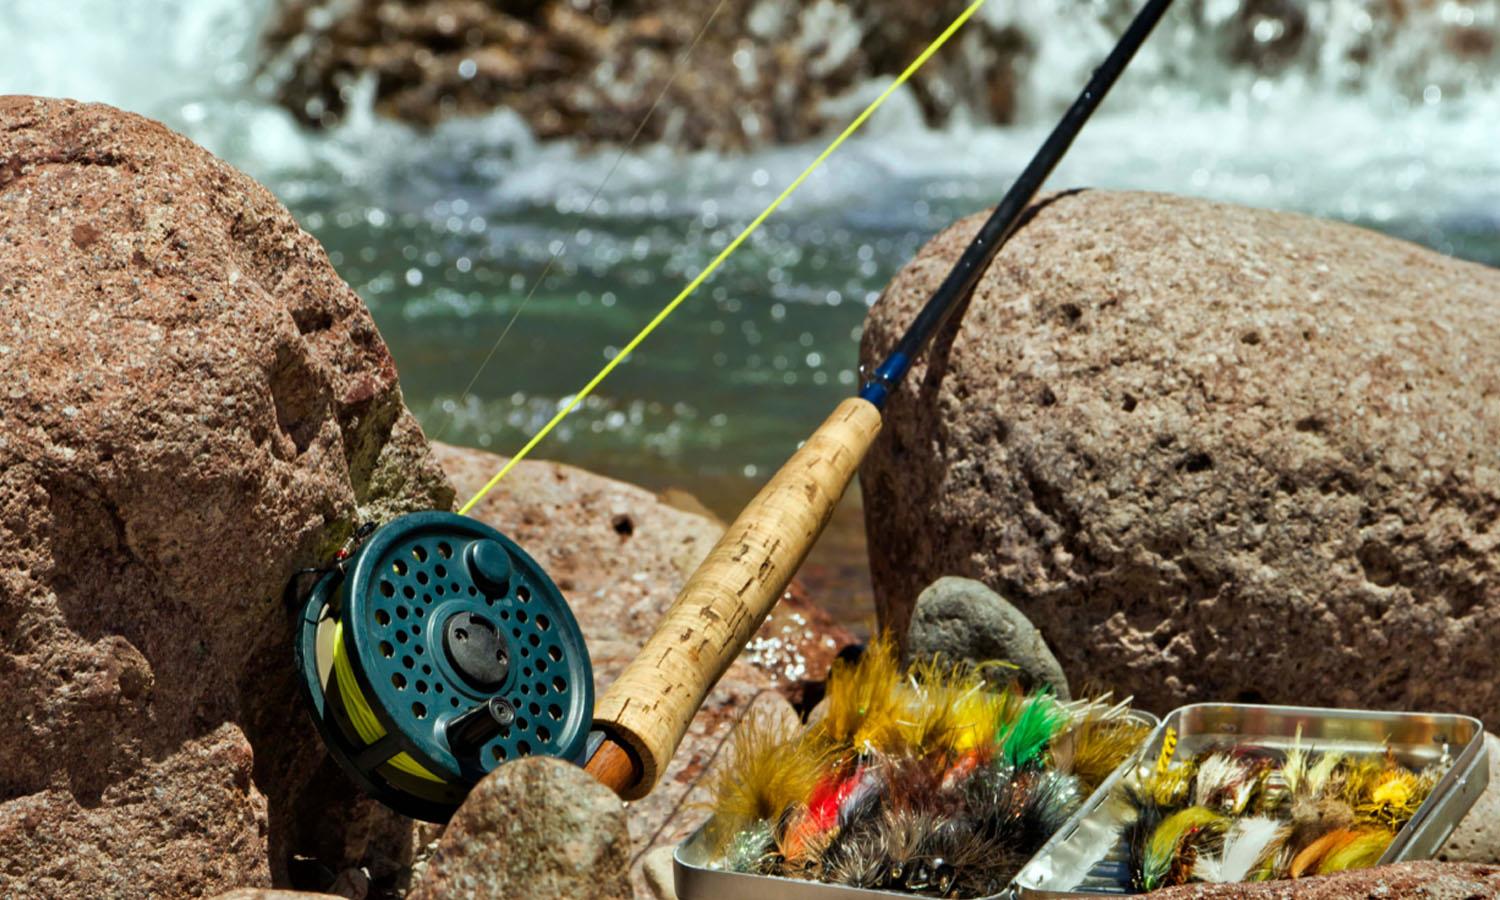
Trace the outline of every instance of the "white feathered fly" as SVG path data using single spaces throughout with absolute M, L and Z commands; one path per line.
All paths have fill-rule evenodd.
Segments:
M 1201 855 L 1194 866 L 1193 875 L 1199 881 L 1211 883 L 1235 883 L 1244 881 L 1285 836 L 1286 829 L 1282 823 L 1272 818 L 1257 816 L 1236 820 L 1225 836 L 1223 850 L 1219 855 Z

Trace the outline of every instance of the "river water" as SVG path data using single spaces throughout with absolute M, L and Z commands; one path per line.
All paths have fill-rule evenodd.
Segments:
M 0 8 L 0 93 L 32 93 L 108 102 L 161 119 L 264 182 L 324 244 L 341 275 L 367 300 L 399 366 L 406 398 L 431 436 L 511 453 L 816 153 L 816 146 L 786 147 L 735 157 L 644 148 L 625 156 L 595 203 L 588 203 L 617 154 L 537 143 L 504 111 L 419 133 L 360 111 L 333 133 L 303 132 L 274 104 L 256 72 L 256 37 L 269 10 L 266 0 L 7 0 Z M 856 342 L 865 311 L 889 278 L 937 229 L 998 199 L 1119 29 L 1124 5 L 1114 0 L 994 0 L 985 14 L 1016 24 L 1036 46 L 1023 78 L 1021 120 L 1007 128 L 959 121 L 938 132 L 925 129 L 910 99 L 899 96 L 537 452 L 652 487 L 683 486 L 727 516 L 856 383 Z M 1169 17 L 1052 179 L 1051 185 L 1159 190 L 1339 218 L 1405 237 L 1461 257 L 1500 266 L 1500 52 L 1459 57 L 1449 47 L 1454 29 L 1497 35 L 1497 3 L 1419 2 L 1397 25 L 1373 2 L 1310 0 L 1297 58 L 1270 73 L 1241 61 L 1224 25 L 1239 6 L 1232 0 L 1184 1 Z M 857 499 L 843 511 L 811 577 L 846 620 L 864 615 Z M 557 261 L 466 397 L 464 390 L 554 253 Z M 1276 41 L 1276 22 L 1255 26 L 1252 40 Z

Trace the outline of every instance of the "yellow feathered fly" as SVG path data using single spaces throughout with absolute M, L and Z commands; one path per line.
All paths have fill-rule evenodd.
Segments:
M 758 707 L 753 710 L 733 733 L 725 761 L 710 783 L 713 813 L 709 833 L 715 852 L 721 852 L 734 836 L 759 822 L 777 823 L 790 807 L 802 802 L 817 784 L 831 758 L 826 750 L 811 742 L 799 739 L 796 727 L 772 711 Z
M 826 711 L 811 731 L 810 739 L 834 753 L 861 752 L 892 740 L 898 729 L 897 714 L 900 703 L 901 674 L 894 643 L 888 635 L 882 634 L 870 643 L 855 664 L 840 659 L 834 663 L 827 682 Z

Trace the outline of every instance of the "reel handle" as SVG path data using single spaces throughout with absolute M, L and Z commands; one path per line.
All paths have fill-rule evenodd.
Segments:
M 821 533 L 879 431 L 882 417 L 875 404 L 857 397 L 845 400 L 748 504 L 692 576 L 641 651 L 596 703 L 595 724 L 607 737 L 586 768 L 626 800 L 646 796 L 667 767 L 691 721 L 707 695 L 783 595 L 794 574 Z

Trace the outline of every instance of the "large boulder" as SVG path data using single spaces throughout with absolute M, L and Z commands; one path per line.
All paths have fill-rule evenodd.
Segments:
M 885 622 L 904 631 L 919 590 L 940 574 L 973 577 L 1003 593 L 1038 626 L 1072 681 L 1110 687 L 1159 712 L 1204 698 L 1467 712 L 1500 727 L 1500 580 L 1500 273 L 1352 226 L 1161 195 L 1089 191 L 1045 198 L 984 275 L 963 318 L 941 334 L 888 405 L 885 428 L 861 472 L 878 605 Z M 861 356 L 867 366 L 884 355 L 981 223 L 976 215 L 943 232 L 897 275 L 869 316 Z
M 585 636 L 594 669 L 596 690 L 602 691 L 633 658 L 691 574 L 721 536 L 723 524 L 699 512 L 668 503 L 650 491 L 566 465 L 530 460 L 521 463 L 470 513 L 510 536 L 538 560 L 567 598 Z M 629 805 L 634 883 L 643 896 L 649 889 L 641 862 L 649 850 L 678 844 L 707 817 L 702 777 L 741 716 L 758 697 L 768 703 L 780 693 L 797 694 L 800 683 L 824 678 L 837 652 L 853 638 L 794 589 L 773 611 L 741 657 L 714 688 L 693 721 L 680 749 L 652 794 Z M 437 458 L 458 489 L 460 501 L 478 491 L 506 460 L 488 452 L 434 444 Z
M 387 874 L 410 856 L 410 824 L 364 800 L 327 759 L 298 697 L 291 658 L 293 614 L 281 597 L 293 572 L 327 559 L 358 521 L 451 503 L 452 494 L 401 397 L 391 359 L 365 307 L 283 207 L 254 182 L 158 124 L 107 107 L 24 97 L 0 97 L 0 633 L 0 673 L 8 709 L 0 719 L 0 867 L 6 894 L 58 897 L 207 896 L 232 887 L 289 883 L 293 855 L 335 872 L 356 863 Z

